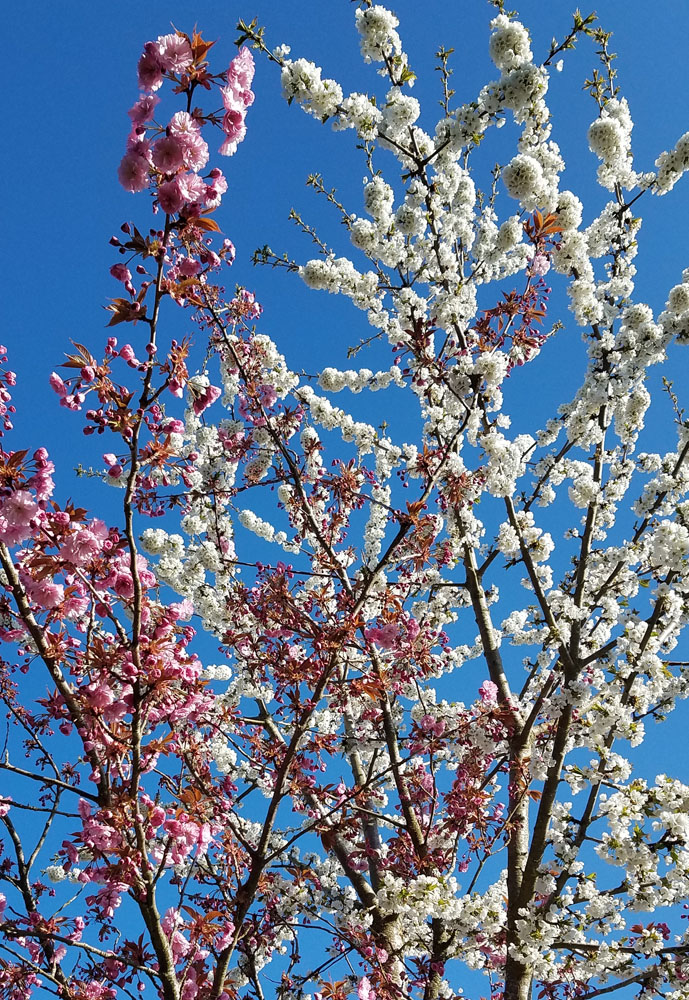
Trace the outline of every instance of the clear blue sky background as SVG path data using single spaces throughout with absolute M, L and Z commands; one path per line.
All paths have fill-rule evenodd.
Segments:
M 107 271 L 118 258 L 107 242 L 123 220 L 134 219 L 141 229 L 150 223 L 148 196 L 126 194 L 115 177 L 130 122 L 125 113 L 137 97 L 136 62 L 144 42 L 176 26 L 190 32 L 196 22 L 206 38 L 217 38 L 211 68 L 221 70 L 233 56 L 236 20 L 258 17 L 270 46 L 291 44 L 293 57 L 310 57 L 348 90 L 385 92 L 373 68 L 360 62 L 353 6 L 348 0 L 248 0 L 149 2 L 89 0 L 39 1 L 8 6 L 3 15 L 7 44 L 5 135 L 3 339 L 18 375 L 16 433 L 8 442 L 12 448 L 47 446 L 58 466 L 58 492 L 102 513 L 103 488 L 92 481 L 75 483 L 72 470 L 78 462 L 95 465 L 113 441 L 81 437 L 81 418 L 64 411 L 47 387 L 48 374 L 59 365 L 71 339 L 86 343 L 98 357 L 106 338 L 104 304 L 121 289 Z M 307 291 L 293 274 L 250 267 L 250 252 L 264 244 L 302 260 L 313 254 L 286 217 L 292 206 L 317 225 L 338 252 L 347 255 L 349 243 L 335 213 L 303 185 L 308 173 L 319 171 L 351 210 L 362 214 L 361 179 L 366 170 L 352 133 L 333 133 L 282 100 L 277 69 L 259 58 L 246 140 L 232 159 L 215 158 L 231 184 L 217 219 L 238 250 L 232 279 L 255 290 L 265 309 L 261 327 L 277 341 L 294 367 L 312 371 L 328 363 L 347 368 L 346 348 L 368 334 L 365 317 L 343 299 Z M 652 7 L 643 0 L 599 3 L 601 24 L 613 30 L 619 80 L 635 121 L 634 144 L 637 169 L 651 169 L 655 158 L 687 130 L 689 3 L 663 0 Z M 425 107 L 420 124 L 433 132 L 440 90 L 432 56 L 439 46 L 454 47 L 456 102 L 470 100 L 497 72 L 488 58 L 488 23 L 496 11 L 484 1 L 400 0 L 393 7 L 400 17 L 403 43 L 419 79 L 413 92 Z M 584 139 L 596 107 L 580 88 L 596 63 L 593 44 L 582 40 L 574 53 L 565 54 L 565 72 L 552 75 L 549 102 L 554 118 L 554 135 L 568 164 L 563 184 L 583 197 L 588 222 L 609 197 L 594 186 L 596 162 Z M 643 226 L 636 298 L 661 310 L 668 290 L 689 264 L 686 234 L 689 221 L 689 180 L 687 176 L 668 197 L 642 199 Z M 519 374 L 524 403 L 518 417 L 525 429 L 572 393 L 583 364 L 579 335 L 558 293 L 553 301 L 567 328 L 534 365 Z M 565 1 L 526 0 L 518 8 L 532 35 L 537 57 L 545 57 L 552 35 L 561 38 L 569 29 L 572 7 Z M 647 750 L 643 770 L 649 776 L 667 768 L 682 777 L 680 720 Z M 481 154 L 487 167 L 508 153 L 509 128 L 496 136 L 493 129 Z M 676 389 L 689 407 L 688 349 L 672 356 Z M 192 329 L 188 315 L 168 304 L 169 329 L 175 337 Z M 121 327 L 112 332 L 137 345 L 137 329 Z M 670 447 L 656 436 L 652 448 Z M 487 172 L 477 183 L 490 186 Z M 26 180 L 17 188 L 19 171 Z

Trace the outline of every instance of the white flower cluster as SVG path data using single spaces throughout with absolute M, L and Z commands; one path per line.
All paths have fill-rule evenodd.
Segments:
M 67 871 L 62 865 L 56 864 L 51 864 L 44 869 L 44 873 L 53 884 L 57 884 L 67 880 L 73 883 L 78 883 L 80 880 L 81 870 L 73 866 Z
M 374 5 L 364 9 L 358 9 L 355 14 L 356 27 L 360 35 L 360 47 L 362 56 L 365 62 L 382 62 L 402 55 L 401 40 L 396 30 L 399 25 L 399 21 L 392 12 L 380 5 Z
M 607 821 L 610 830 L 603 833 L 597 853 L 610 863 L 625 866 L 629 910 L 654 910 L 686 899 L 689 886 L 689 787 L 676 780 L 660 774 L 651 788 L 640 778 L 610 796 L 602 796 L 599 812 Z M 659 847 L 653 848 L 653 842 L 658 842 Z
M 432 757 L 451 782 L 462 765 L 510 753 L 507 730 L 487 688 L 470 708 L 438 701 L 433 681 L 471 659 L 486 661 L 485 637 L 504 650 L 505 676 L 513 683 L 512 646 L 529 645 L 524 692 L 511 703 L 517 718 L 532 718 L 534 739 L 527 778 L 544 782 L 557 764 L 552 734 L 573 708 L 563 773 L 574 793 L 601 783 L 615 791 L 599 810 L 609 829 L 599 842 L 600 857 L 626 866 L 623 892 L 607 892 L 583 877 L 577 855 L 578 805 L 556 803 L 536 891 L 541 905 L 521 909 L 512 953 L 550 983 L 584 971 L 599 979 L 631 960 L 612 946 L 590 957 L 595 936 L 624 933 L 624 907 L 685 898 L 689 890 L 689 791 L 677 783 L 629 784 L 631 763 L 610 747 L 611 735 L 636 745 L 644 738 L 642 716 L 657 714 L 689 690 L 688 678 L 669 656 L 689 615 L 689 473 L 683 469 L 689 430 L 680 426 L 676 449 L 632 458 L 651 398 L 644 383 L 648 367 L 663 359 L 670 341 L 689 342 L 689 269 L 670 291 L 662 316 L 633 301 L 637 224 L 614 196 L 585 228 L 580 199 L 559 187 L 563 160 L 550 135 L 547 70 L 534 65 L 528 31 L 503 14 L 493 20 L 489 52 L 501 75 L 471 102 L 443 115 L 431 138 L 420 129 L 420 104 L 403 90 L 406 65 L 394 15 L 378 5 L 357 11 L 363 58 L 385 64 L 385 99 L 344 92 L 312 63 L 281 53 L 284 96 L 397 157 L 403 179 L 393 187 L 381 177 L 372 151 L 362 194 L 366 219 L 343 213 L 353 246 L 372 261 L 368 273 L 333 253 L 307 262 L 299 271 L 308 287 L 348 295 L 381 335 L 373 350 L 393 344 L 397 363 L 386 370 L 324 368 L 315 387 L 300 383 L 268 337 L 232 341 L 222 357 L 224 400 L 242 418 L 207 427 L 188 413 L 186 435 L 174 441 L 175 452 L 190 461 L 183 536 L 149 528 L 143 543 L 159 560 L 159 579 L 190 597 L 207 630 L 233 643 L 231 664 L 205 668 L 209 691 L 228 686 L 218 697 L 219 732 L 248 698 L 281 699 L 275 725 L 289 733 L 289 711 L 278 667 L 316 663 L 317 638 L 343 615 L 341 571 L 349 567 L 360 622 L 389 622 L 391 608 L 420 630 L 404 660 L 390 649 L 380 652 L 397 691 L 390 710 L 405 746 L 404 774 L 420 791 L 428 774 L 422 731 L 443 731 Z M 570 280 L 571 308 L 584 332 L 589 365 L 581 388 L 537 438 L 522 434 L 510 441 L 502 391 L 518 382 L 527 348 L 487 344 L 476 312 L 495 302 L 503 288 L 485 287 L 519 271 L 544 275 L 549 262 Z M 476 969 L 504 966 L 505 880 L 463 899 L 452 875 L 398 876 L 386 869 L 380 877 L 376 902 L 392 951 L 425 958 L 433 944 L 433 918 L 447 930 L 451 953 Z M 354 748 L 370 772 L 373 812 L 380 812 L 381 854 L 399 826 L 398 793 L 375 706 L 367 694 L 343 693 L 334 677 L 365 678 L 371 663 L 352 635 L 332 645 L 337 670 L 308 722 L 309 731 Z M 229 510 L 239 488 L 257 485 L 272 467 L 279 483 L 266 485 L 264 505 L 237 514 L 240 525 L 263 541 L 299 554 L 296 583 L 282 605 L 264 603 L 261 618 L 240 588 L 265 585 L 261 574 L 239 577 Z M 302 915 L 331 914 L 336 927 L 358 935 L 374 922 L 374 905 L 361 906 L 334 858 L 310 859 L 319 879 L 288 879 L 286 866 L 271 874 L 288 936 Z M 521 132 L 502 172 L 503 186 L 523 211 L 555 212 L 562 231 L 539 251 L 541 270 L 528 266 L 534 252 L 519 211 L 501 215 L 502 194 L 477 196 L 470 155 L 490 126 L 504 123 L 511 113 Z M 399 445 L 331 402 L 330 392 L 375 390 L 394 386 L 406 392 L 422 430 L 415 444 Z M 629 108 L 614 98 L 587 132 L 602 187 L 615 190 L 648 183 L 633 172 Z M 274 796 L 276 772 L 264 758 L 237 757 L 224 736 L 207 740 L 217 770 Z M 372 574 L 396 529 L 393 520 L 405 488 L 428 503 L 422 521 Z M 243 350 L 252 384 L 289 402 L 255 425 L 246 415 L 238 358 Z M 496 552 L 527 566 L 528 606 L 488 581 Z M 559 550 L 532 512 L 558 498 L 575 512 Z M 305 824 L 328 823 L 326 793 L 318 785 L 289 793 Z M 624 528 L 605 540 L 633 478 L 647 481 L 634 511 L 640 518 L 625 542 Z M 685 138 L 660 161 L 656 190 L 669 189 L 685 167 Z M 434 820 L 419 807 L 419 821 L 428 824 L 428 851 L 447 851 L 450 838 L 439 799 Z M 367 880 L 363 839 L 353 820 L 340 828 L 341 843 Z M 341 477 L 331 460 L 332 430 L 359 453 Z M 566 645 L 582 665 L 576 676 L 561 676 Z M 501 773 L 484 792 L 495 801 L 508 782 Z M 258 649 L 266 630 L 278 651 L 273 659 Z M 563 891 L 551 898 L 560 871 L 570 878 Z M 300 614 L 305 626 L 299 638 L 287 632 Z M 511 498 L 516 512 L 505 521 L 503 498 Z M 262 827 L 245 826 L 252 844 Z M 469 560 L 475 555 L 477 599 Z M 517 662 L 515 691 L 523 685 Z M 533 471 L 533 492 L 523 479 Z
M 298 395 L 302 402 L 309 407 L 310 412 L 313 422 L 327 430 L 340 429 L 343 440 L 348 441 L 353 441 L 361 454 L 367 454 L 373 452 L 377 437 L 375 428 L 364 422 L 356 421 L 342 409 L 335 407 L 325 398 L 316 394 L 312 387 L 307 385 L 299 388 Z
M 593 122 L 588 131 L 588 139 L 590 150 L 603 161 L 598 169 L 599 184 L 609 190 L 615 190 L 617 186 L 628 189 L 632 188 L 637 182 L 637 176 L 632 167 L 631 138 L 633 124 L 626 99 L 613 98 L 607 102 L 601 112 L 600 117 Z
M 484 382 L 486 399 L 491 403 L 490 409 L 499 409 L 502 403 L 502 394 L 499 390 L 508 374 L 510 360 L 507 354 L 498 350 L 482 353 L 476 361 L 472 372 L 481 377 Z
M 250 510 L 246 509 L 239 512 L 239 521 L 245 528 L 266 541 L 271 542 L 275 537 L 275 529 L 270 523 L 259 517 Z
M 449 921 L 461 912 L 456 878 L 449 876 L 433 876 L 419 875 L 414 878 L 401 878 L 385 872 L 376 900 L 382 913 L 395 915 L 396 919 L 392 932 L 390 943 L 394 948 L 403 947 L 407 955 L 426 954 L 431 941 L 431 929 L 428 918 L 439 917 Z
M 294 61 L 286 60 L 283 64 L 281 77 L 283 97 L 289 102 L 294 101 L 300 104 L 305 111 L 318 118 L 324 120 L 336 114 L 343 99 L 342 89 L 335 80 L 321 78 L 321 70 L 310 61 L 301 58 Z
M 659 320 L 670 338 L 675 338 L 678 344 L 689 344 L 689 269 L 684 269 L 682 276 L 682 283 L 673 287 L 669 293 L 666 310 L 660 315 Z
M 683 525 L 667 520 L 662 520 L 653 530 L 651 536 L 651 544 L 650 561 L 655 572 L 663 574 L 689 568 L 686 561 L 689 554 L 689 530 Z
M 663 195 L 670 191 L 681 177 L 689 168 L 689 131 L 681 136 L 673 150 L 664 152 L 660 155 L 655 164 L 658 169 L 656 182 L 652 189 L 656 194 Z
M 420 114 L 420 105 L 418 100 L 408 95 L 404 95 L 399 87 L 394 87 L 387 93 L 387 99 L 382 111 L 384 126 L 383 134 L 386 139 L 396 139 L 401 137 L 417 120 Z
M 502 178 L 509 195 L 518 201 L 526 210 L 531 211 L 540 207 L 550 211 L 557 202 L 557 183 L 559 170 L 563 165 L 555 144 L 549 144 L 549 156 L 538 155 L 535 150 L 531 153 L 520 152 L 506 165 L 502 173 Z M 543 154 L 544 146 L 538 153 Z
M 505 14 L 500 14 L 490 22 L 492 31 L 489 43 L 489 52 L 491 58 L 500 71 L 509 71 L 532 62 L 532 55 L 528 33 L 521 23 L 510 20 Z
M 544 99 L 548 86 L 548 78 L 546 70 L 532 64 L 527 64 L 503 74 L 497 86 L 501 94 L 498 103 L 500 107 L 512 110 L 515 121 L 519 123 L 528 123 L 530 116 L 539 121 L 545 121 L 547 117 L 547 110 Z
M 351 128 L 355 129 L 359 137 L 367 141 L 371 141 L 376 138 L 383 116 L 380 110 L 367 95 L 360 93 L 352 93 L 342 100 L 337 115 L 333 120 L 333 130 L 340 130 Z
M 536 563 L 545 561 L 552 553 L 554 546 L 551 535 L 537 526 L 532 512 L 518 511 L 516 515 L 517 525 L 517 530 L 508 522 L 503 522 L 500 527 L 497 542 L 498 549 L 509 558 L 518 558 L 521 552 L 520 535 L 521 542 L 528 551 L 532 560 Z
M 376 309 L 378 305 L 378 277 L 374 272 L 360 273 L 347 258 L 314 258 L 299 269 L 299 273 L 307 286 L 313 289 L 324 290 L 336 294 L 341 292 L 349 297 L 358 308 L 366 310 Z
M 325 391 L 335 393 L 339 392 L 346 388 L 355 393 L 359 393 L 365 388 L 375 391 L 387 388 L 392 384 L 403 386 L 404 382 L 399 367 L 393 365 L 387 370 L 375 372 L 369 369 L 351 370 L 342 371 L 331 367 L 323 369 L 319 377 L 319 386 Z
M 507 497 L 514 493 L 517 479 L 524 473 L 528 456 L 535 442 L 531 435 L 520 435 L 511 442 L 495 428 L 480 437 L 480 443 L 486 455 L 487 461 L 484 471 L 486 477 L 485 488 L 492 495 L 498 497 Z
M 372 500 L 369 515 L 364 534 L 364 545 L 363 560 L 365 565 L 370 569 L 374 568 L 380 555 L 382 543 L 389 517 L 391 494 L 389 487 L 376 485 L 371 488 Z
M 394 200 L 394 193 L 392 187 L 379 176 L 375 176 L 364 186 L 364 203 L 366 211 L 378 224 L 389 225 L 392 220 L 392 211 Z

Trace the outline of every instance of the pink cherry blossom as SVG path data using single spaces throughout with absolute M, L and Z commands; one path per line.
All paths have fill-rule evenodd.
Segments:
M 119 596 L 125 599 L 132 598 L 134 591 L 134 586 L 131 573 L 131 567 L 128 553 L 121 551 L 111 560 L 111 570 L 101 584 L 103 589 L 111 589 Z M 146 588 L 151 587 L 155 584 L 155 576 L 148 570 L 146 558 L 137 554 L 136 562 L 137 570 L 141 586 Z
M 232 156 L 236 152 L 241 139 L 230 139 L 228 136 L 219 148 L 218 151 L 221 155 Z
M 60 549 L 60 557 L 76 566 L 85 566 L 102 551 L 103 543 L 108 536 L 108 528 L 102 520 L 93 520 L 89 525 L 77 525 Z
M 222 930 L 216 938 L 214 943 L 216 950 L 220 951 L 228 946 L 231 942 L 233 938 L 235 930 L 235 925 L 231 921 L 227 921 Z
M 43 608 L 50 609 L 57 607 L 64 598 L 64 586 L 48 579 L 35 580 L 28 574 L 23 571 L 20 575 L 24 588 L 31 601 Z
M 111 704 L 102 708 L 102 715 L 106 722 L 111 723 L 122 719 L 133 710 L 133 706 L 134 698 L 132 685 L 123 685 L 119 695 Z
M 399 628 L 393 624 L 387 624 L 377 628 L 367 628 L 365 631 L 365 637 L 369 642 L 373 642 L 385 649 L 391 649 L 395 647 L 399 640 Z
M 161 184 L 158 189 L 158 201 L 162 210 L 169 215 L 173 215 L 179 212 L 184 204 L 184 198 L 180 189 L 179 176 Z
M 246 128 L 243 111 L 236 109 L 228 109 L 223 119 L 222 127 L 228 139 L 238 142 L 244 138 L 246 133 Z
M 115 455 L 111 453 L 103 454 L 103 458 L 108 468 L 108 476 L 114 479 L 119 477 L 123 471 L 123 467 L 118 460 Z
M 26 485 L 34 491 L 37 499 L 40 502 L 47 500 L 52 494 L 54 490 L 54 483 L 52 478 L 52 474 L 55 470 L 54 464 L 48 457 L 48 451 L 44 448 L 38 448 L 33 455 L 33 459 L 36 467 L 36 471 L 27 481 Z
M 201 171 L 208 161 L 209 155 L 208 145 L 201 135 L 199 122 L 187 112 L 182 111 L 176 113 L 170 121 L 168 128 L 169 133 L 175 137 L 182 147 L 183 163 L 186 168 L 195 171 Z
M 224 108 L 227 110 L 233 110 L 239 112 L 243 117 L 246 112 L 246 105 L 234 88 L 229 86 L 221 89 L 221 94 L 223 101 Z
M 209 149 L 208 145 L 200 133 L 190 133 L 178 137 L 182 148 L 183 165 L 187 168 L 194 171 L 199 171 L 205 167 L 209 158 Z
M 186 136 L 199 134 L 200 129 L 200 125 L 197 119 L 187 111 L 178 111 L 171 117 L 168 128 L 170 133 L 176 137 L 181 139 Z
M 178 263 L 177 268 L 180 274 L 184 277 L 193 277 L 200 273 L 201 269 L 201 265 L 199 261 L 190 257 L 183 257 Z
M 110 267 L 110 274 L 116 279 L 126 284 L 131 282 L 132 276 L 131 272 L 125 264 L 117 263 Z
M 253 103 L 254 96 L 250 89 L 254 73 L 254 60 L 249 48 L 243 47 L 231 63 L 227 73 L 228 86 L 221 91 L 226 112 L 222 124 L 226 137 L 219 151 L 223 155 L 233 155 L 246 133 L 245 118 L 246 108 Z
M 219 169 L 215 168 L 210 171 L 209 177 L 212 182 L 206 186 L 206 206 L 213 209 L 219 205 L 223 194 L 227 191 L 227 181 L 222 173 Z
M 153 117 L 156 107 L 160 101 L 158 97 L 151 94 L 144 94 L 132 107 L 128 112 L 128 114 L 132 121 L 132 125 L 137 125 L 142 124 L 148 121 Z
M 123 344 L 119 351 L 119 356 L 127 362 L 134 365 L 138 365 L 139 363 L 133 348 L 130 344 Z
M 132 151 L 125 154 L 118 169 L 118 178 L 122 186 L 128 191 L 135 193 L 145 190 L 149 183 L 149 165 L 147 161 L 136 153 Z
M 498 697 L 498 687 L 493 681 L 485 680 L 479 689 L 479 693 L 481 696 L 481 700 L 486 704 L 496 704 Z
M 151 152 L 151 142 L 141 133 L 137 130 L 133 130 L 127 137 L 126 144 L 126 151 L 134 153 L 146 161 L 149 165 L 152 163 Z
M 189 951 L 191 944 L 176 927 L 184 923 L 178 910 L 171 908 L 166 911 L 160 926 L 168 937 L 174 960 L 176 961 L 186 956 Z
M 85 693 L 91 706 L 95 709 L 103 709 L 111 705 L 115 700 L 115 695 L 107 683 L 103 682 L 89 684 L 85 689 Z
M 223 242 L 223 250 L 225 255 L 224 257 L 225 261 L 229 266 L 233 263 L 236 257 L 236 250 L 234 245 L 231 240 L 225 239 Z
M 204 387 L 200 394 L 194 396 L 193 403 L 193 411 L 198 416 L 221 396 L 221 389 L 211 385 Z
M 236 299 L 232 300 L 232 305 L 237 308 L 241 315 L 250 320 L 258 318 L 262 312 L 262 306 L 256 301 L 254 293 L 246 289 L 241 289 Z
M 549 272 L 551 266 L 549 258 L 543 254 L 536 254 L 533 258 L 530 265 L 530 271 L 532 275 L 539 276 L 543 276 Z
M 357 988 L 357 995 L 360 1000 L 375 1000 L 376 996 L 375 990 L 373 990 L 368 977 L 364 976 L 360 981 Z
M 39 507 L 29 492 L 25 490 L 19 490 L 12 494 L 0 504 L 0 539 L 8 545 L 14 545 L 25 540 L 31 536 L 35 520 L 39 518 L 41 512 Z
M 205 194 L 205 185 L 201 177 L 192 172 L 187 172 L 177 177 L 180 192 L 186 203 L 193 203 L 203 199 Z
M 182 812 L 177 818 L 167 820 L 161 825 L 170 838 L 170 858 L 172 863 L 177 864 L 197 847 L 200 853 L 204 853 L 211 839 L 210 824 L 204 823 L 200 825 L 191 819 Z
M 121 904 L 122 894 L 126 892 L 129 887 L 126 883 L 112 882 L 106 884 L 93 896 L 87 897 L 87 902 L 90 906 L 94 906 L 102 915 L 102 919 L 111 919 L 115 911 Z M 106 844 L 99 849 L 107 850 L 109 845 Z M 97 848 L 98 844 L 94 842 Z
M 67 394 L 67 388 L 65 383 L 61 377 L 53 371 L 49 377 L 49 383 L 52 389 L 56 392 L 58 396 L 62 397 Z
M 161 64 L 159 47 L 153 42 L 148 42 L 144 47 L 144 51 L 139 60 L 137 68 L 139 85 L 143 91 L 156 91 L 162 85 L 163 79 L 163 68 Z
M 227 72 L 227 78 L 228 84 L 236 93 L 240 93 L 249 89 L 253 81 L 255 70 L 255 62 L 251 50 L 246 46 L 242 46 L 237 55 L 232 59 Z
M 227 180 L 219 168 L 215 167 L 209 173 L 208 177 L 214 188 L 222 194 L 226 193 L 228 186 Z
M 188 40 L 179 34 L 173 33 L 157 37 L 157 42 L 159 63 L 165 71 L 178 74 L 189 68 L 193 60 L 192 50 Z
M 173 136 L 165 136 L 158 140 L 153 147 L 152 154 L 153 162 L 157 169 L 164 173 L 173 173 L 179 169 L 183 163 L 183 149 L 181 143 Z

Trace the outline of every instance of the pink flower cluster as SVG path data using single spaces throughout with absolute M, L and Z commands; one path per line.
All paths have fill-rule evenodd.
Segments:
M 548 273 L 551 266 L 549 258 L 545 255 L 541 253 L 537 253 L 533 258 L 530 265 L 530 273 L 532 276 L 541 277 Z
M 156 184 L 158 205 L 168 216 L 182 212 L 187 217 L 196 217 L 217 207 L 227 189 L 227 183 L 221 171 L 214 167 L 206 177 L 199 176 L 209 160 L 208 145 L 200 132 L 205 121 L 198 109 L 192 114 L 183 110 L 174 114 L 163 131 L 152 121 L 159 99 L 152 93 L 160 88 L 166 75 L 177 81 L 184 74 L 182 86 L 192 86 L 197 77 L 207 86 L 210 78 L 203 68 L 194 64 L 194 53 L 186 34 L 172 33 L 146 43 L 138 65 L 138 82 L 144 93 L 128 112 L 132 127 L 118 172 L 119 181 L 125 189 L 134 193 L 145 190 L 153 177 Z M 221 88 L 225 113 L 221 123 L 225 139 L 219 151 L 224 155 L 232 155 L 246 134 L 245 115 L 255 96 L 250 88 L 254 74 L 254 61 L 249 49 L 243 47 L 232 61 L 227 73 L 227 85 Z M 150 129 L 154 135 L 146 136 Z
M 134 593 L 134 588 L 129 553 L 121 549 L 109 562 L 110 571 L 102 583 L 103 588 L 111 589 L 119 596 L 125 599 L 130 599 Z M 152 588 L 156 582 L 154 574 L 147 568 L 148 564 L 143 556 L 137 554 L 136 561 L 139 578 L 142 588 Z
M 79 799 L 78 811 L 82 821 L 82 827 L 80 838 L 84 846 L 95 855 L 112 851 L 122 847 L 122 836 L 113 826 L 106 822 L 107 817 L 101 816 L 100 812 L 94 813 L 91 804 L 83 799 Z M 62 843 L 71 863 L 77 863 L 79 859 L 79 852 L 70 842 L 66 841 Z
M 147 91 L 157 91 L 162 84 L 165 73 L 176 74 L 182 73 L 192 65 L 193 57 L 191 46 L 187 37 L 178 33 L 162 35 L 154 42 L 150 41 L 146 43 L 138 64 L 138 79 L 141 89 Z
M 61 558 L 77 567 L 84 567 L 101 553 L 110 547 L 107 543 L 109 531 L 104 522 L 98 519 L 94 519 L 88 524 L 75 524 L 71 533 L 61 547 L 59 554 Z
M 498 701 L 498 695 L 499 691 L 497 686 L 492 680 L 485 680 L 478 690 L 481 697 L 481 701 L 485 704 L 492 705 L 496 705 Z
M 360 1000 L 375 1000 L 376 996 L 376 992 L 372 987 L 368 977 L 364 976 L 360 981 L 357 988 L 357 995 Z
M 27 572 L 22 570 L 19 575 L 27 595 L 33 603 L 44 609 L 53 609 L 60 605 L 64 598 L 64 586 L 47 578 L 35 579 Z
M 368 641 L 376 644 L 384 649 L 392 649 L 397 646 L 400 632 L 398 627 L 394 624 L 386 624 L 380 627 L 368 628 L 365 631 L 365 636 Z
M 0 502 L 0 540 L 7 545 L 16 545 L 32 537 L 40 526 L 43 516 L 43 508 L 53 492 L 54 486 L 52 475 L 55 465 L 49 460 L 46 448 L 38 448 L 33 455 L 33 474 L 27 477 L 21 488 L 15 489 Z M 11 459 L 13 453 L 3 456 L 5 460 Z
M 33 535 L 41 514 L 41 510 L 31 494 L 26 490 L 18 490 L 5 499 L 0 505 L 0 538 L 6 545 L 14 545 L 26 540 Z
M 177 928 L 178 924 L 183 925 L 184 921 L 178 910 L 174 908 L 169 908 L 166 912 L 161 924 L 162 929 L 168 938 L 175 963 L 187 955 L 190 949 L 191 944 Z
M 414 617 L 406 616 L 397 622 L 385 623 L 378 627 L 369 627 L 364 630 L 366 640 L 375 644 L 384 649 L 401 652 L 404 644 L 409 647 L 419 635 L 420 628 Z
M 198 416 L 202 413 L 223 394 L 221 389 L 215 386 L 210 384 L 203 385 L 196 389 L 192 393 L 192 406 L 194 414 Z M 188 385 L 193 386 L 192 381 Z
M 197 847 L 200 855 L 205 853 L 212 838 L 212 830 L 209 823 L 198 823 L 184 813 L 180 813 L 177 818 L 166 820 L 162 825 L 164 830 L 169 837 L 169 852 L 167 864 L 178 864 Z
M 244 139 L 246 132 L 245 118 L 246 110 L 254 101 L 254 94 L 250 88 L 254 77 L 255 65 L 250 49 L 243 46 L 230 64 L 227 74 L 227 86 L 221 90 L 225 111 L 222 126 L 226 138 L 218 151 L 223 155 L 233 155 L 236 151 L 238 144 Z
M 11 404 L 11 394 L 8 388 L 16 386 L 16 375 L 13 371 L 0 369 L 0 437 L 2 437 L 5 431 L 11 430 L 13 426 L 9 414 L 14 413 L 16 408 Z M 7 360 L 7 350 L 4 345 L 0 345 L 0 365 L 4 365 Z

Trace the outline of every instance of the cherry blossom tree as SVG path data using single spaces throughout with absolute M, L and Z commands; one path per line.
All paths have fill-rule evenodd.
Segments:
M 116 513 L 103 518 L 55 495 L 50 455 L 10 447 L 13 375 L 3 348 L 0 530 L 2 694 L 6 720 L 0 802 L 0 997 L 96 1000 L 149 994 L 166 1000 L 476 998 L 686 997 L 689 986 L 689 931 L 682 920 L 689 889 L 689 787 L 673 775 L 644 781 L 629 762 L 649 722 L 661 721 L 688 692 L 680 637 L 689 612 L 689 426 L 670 385 L 659 410 L 673 414 L 661 454 L 640 450 L 650 400 L 646 372 L 689 338 L 689 269 L 669 277 L 666 308 L 658 315 L 633 296 L 640 207 L 669 192 L 689 165 L 689 132 L 645 173 L 632 160 L 630 109 L 617 87 L 608 34 L 577 11 L 567 36 L 535 54 L 527 29 L 498 2 L 486 42 L 497 73 L 468 104 L 453 102 L 451 51 L 438 51 L 441 115 L 433 133 L 423 131 L 395 15 L 366 1 L 354 13 L 363 56 L 382 76 L 380 94 L 346 93 L 311 62 L 269 45 L 259 24 L 240 22 L 239 50 L 223 74 L 210 71 L 212 42 L 176 31 L 146 43 L 137 68 L 140 90 L 118 176 L 148 221 L 123 224 L 111 272 L 123 292 L 109 304 L 109 326 L 131 330 L 130 344 L 110 335 L 103 349 L 75 343 L 51 389 L 107 450 L 99 473 L 118 498 Z M 280 79 L 285 98 L 330 127 L 354 131 L 367 168 L 360 218 L 316 174 L 309 181 L 340 215 L 354 248 L 352 262 L 294 215 L 318 253 L 302 265 L 265 245 L 256 260 L 293 271 L 311 288 L 346 295 L 373 329 L 351 356 L 374 358 L 378 368 L 295 372 L 263 325 L 253 293 L 222 289 L 235 252 L 215 218 L 228 183 L 210 155 L 237 153 L 253 98 L 254 52 Z M 562 161 L 546 104 L 550 71 L 580 42 L 600 61 L 587 84 L 596 111 L 587 138 L 608 204 L 586 223 L 578 194 L 561 186 Z M 581 386 L 543 426 L 515 435 L 503 391 L 524 411 L 519 381 L 536 357 L 546 365 L 553 335 L 564 322 L 587 365 Z M 488 179 L 473 176 L 477 150 L 506 119 L 518 126 L 517 146 Z M 191 342 L 166 335 L 166 316 L 182 306 L 193 320 L 204 360 L 193 375 Z M 571 313 L 555 321 L 548 308 L 556 281 L 569 292 Z M 361 393 L 366 403 L 336 405 L 337 393 Z M 379 427 L 361 418 L 361 408 L 389 419 Z M 397 162 L 388 184 L 378 167 Z

